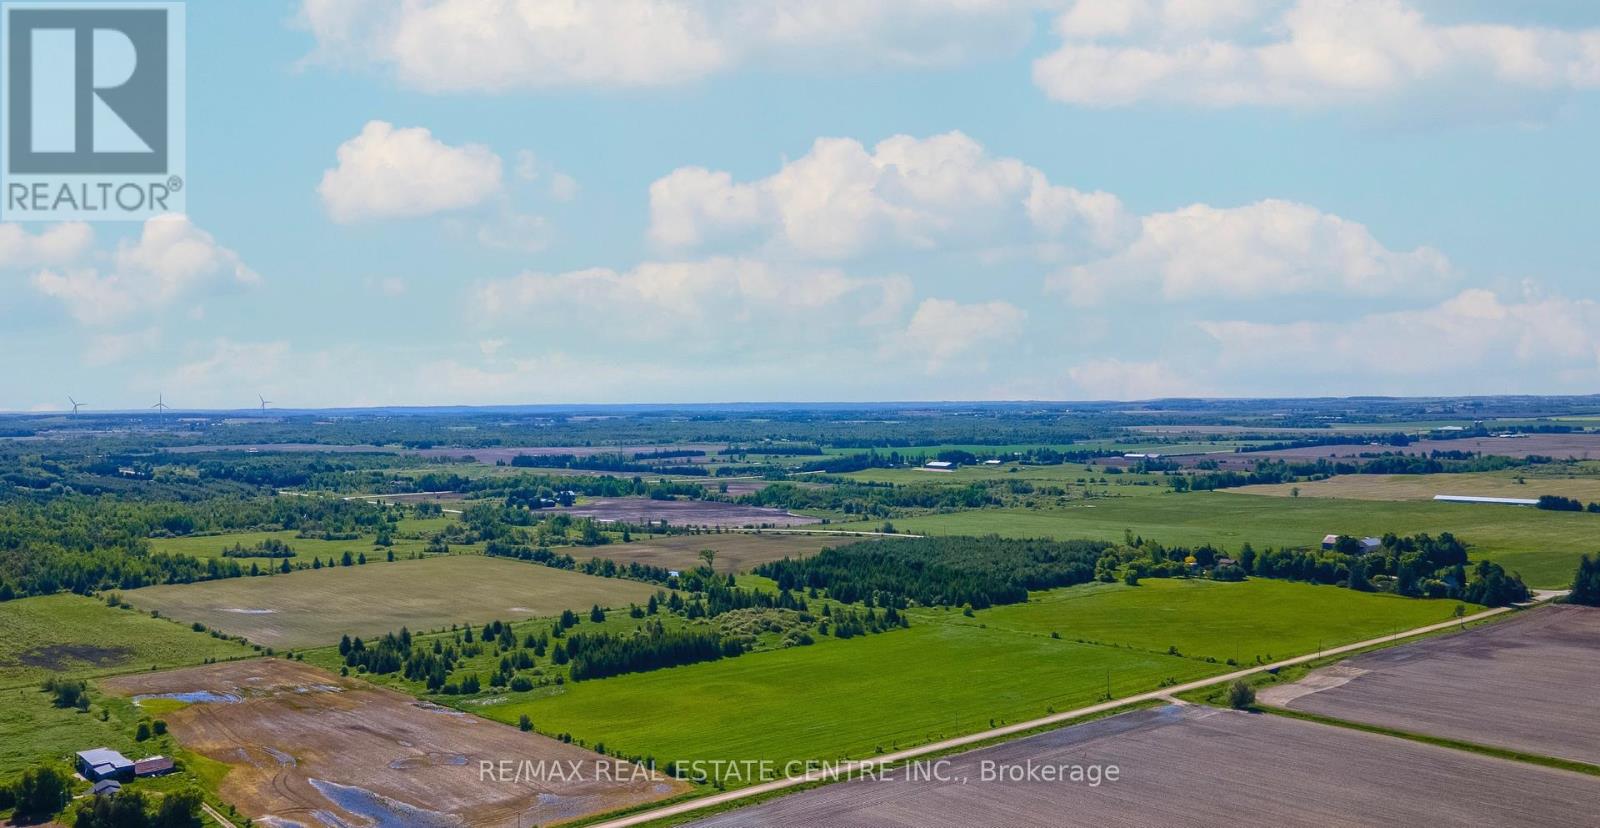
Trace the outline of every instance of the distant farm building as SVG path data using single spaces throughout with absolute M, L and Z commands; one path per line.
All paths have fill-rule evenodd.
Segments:
M 987 459 L 982 462 L 986 465 L 998 465 L 1002 464 L 1002 461 L 998 459 Z
M 938 460 L 929 461 L 921 468 L 926 471 L 947 472 L 953 472 L 956 466 L 955 462 Z
M 1159 453 L 1155 453 L 1136 452 L 1132 453 L 1124 453 L 1123 459 L 1140 460 L 1158 460 L 1163 456 Z
M 172 758 L 158 755 L 136 760 L 134 764 L 134 772 L 136 777 L 146 777 L 163 775 L 175 771 L 175 763 Z
M 93 782 L 109 779 L 131 779 L 134 775 L 134 763 L 118 752 L 107 748 L 96 748 L 78 752 L 76 766 L 79 773 L 87 780 Z
M 1374 537 L 1365 537 L 1357 539 L 1362 555 L 1377 551 L 1382 545 L 1381 539 Z M 1326 534 L 1322 540 L 1321 548 L 1326 551 L 1334 550 L 1341 536 L 1337 534 Z
M 1536 506 L 1539 501 L 1535 499 L 1499 497 L 1456 495 L 1435 495 L 1433 501 L 1440 502 L 1471 503 L 1526 506 Z
M 114 796 L 120 793 L 122 786 L 120 782 L 112 779 L 105 779 L 94 784 L 90 791 L 91 795 L 98 796 Z

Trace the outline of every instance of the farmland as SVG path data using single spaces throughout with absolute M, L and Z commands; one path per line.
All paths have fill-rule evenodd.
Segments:
M 1358 722 L 1600 765 L 1600 723 L 1591 694 L 1595 675 L 1600 674 L 1600 610 L 1583 607 L 1550 607 L 1527 613 L 1514 620 L 1359 656 L 1312 674 L 1298 684 L 1276 686 L 1262 693 L 1262 703 Z
M 703 765 L 722 758 L 783 763 L 863 759 L 1222 675 L 1442 621 L 1524 597 L 1523 584 L 1467 558 L 1500 560 L 1541 588 L 1566 585 L 1600 515 L 1432 503 L 1431 489 L 1566 493 L 1587 501 L 1600 461 L 1460 464 L 1452 475 L 1353 475 L 1252 491 L 1202 491 L 1209 469 L 1140 471 L 1122 452 L 1207 450 L 1230 460 L 1244 443 L 1318 430 L 1272 431 L 1278 419 L 1158 415 L 1162 433 L 1130 433 L 1141 414 L 1116 412 L 887 413 L 862 419 L 810 413 L 521 420 L 506 413 L 447 413 L 230 424 L 231 447 L 198 418 L 169 433 L 138 424 L 67 438 L 0 439 L 11 489 L 0 490 L 0 782 L 93 745 L 177 755 L 186 767 L 166 785 L 200 784 L 213 802 L 238 808 L 235 823 L 544 824 L 756 783 L 748 770 Z M 1392 755 L 1391 740 L 1315 739 L 1327 725 L 1190 710 L 1074 742 L 1122 752 L 1155 773 L 1080 803 L 1039 789 L 971 787 L 967 806 L 1021 825 L 1070 807 L 1112 823 L 1171 817 L 1172 796 L 1223 809 L 1153 762 L 1207 765 L 1197 784 L 1226 787 L 1239 821 L 1316 822 L 1335 812 L 1361 823 L 1366 810 L 1330 811 L 1329 786 L 1411 802 L 1386 779 L 1304 780 L 1312 761 L 1387 768 L 1434 754 Z M 1584 633 L 1563 627 L 1554 640 L 1492 638 L 1462 654 L 1433 641 L 1314 666 L 1306 693 L 1280 712 L 1364 718 L 1373 707 L 1403 717 L 1372 724 L 1578 761 L 1600 736 L 1565 703 L 1593 670 Z M 482 784 L 472 764 L 494 752 L 505 758 L 678 762 L 689 778 L 628 789 Z M 1059 453 L 930 473 L 915 458 L 965 450 L 981 456 L 1040 447 L 1117 454 L 1066 464 Z M 603 457 L 624 472 L 535 466 L 517 456 L 614 453 L 617 446 L 660 448 L 656 458 Z M 1325 534 L 1405 535 L 1452 533 L 1466 543 L 1397 536 L 1373 553 L 1316 549 Z M 1300 799 L 1239 791 L 1252 777 L 1309 790 L 1303 817 L 1272 810 Z M 874 467 L 836 474 L 812 471 L 818 451 L 837 457 L 875 451 Z M 800 822 L 854 813 L 854 787 L 844 784 Z M 63 675 L 88 678 L 86 711 L 40 686 Z M 1505 671 L 1545 677 L 1524 710 Z M 722 474 L 667 477 L 641 469 L 711 462 Z M 1305 675 L 1300 666 L 1261 684 L 1268 699 Z M 1221 705 L 1227 689 L 1213 686 L 1181 696 L 1200 705 Z M 1562 787 L 1549 807 L 1560 813 L 1586 792 Z M 293 557 L 218 558 L 234 546 Z M 748 451 L 704 457 L 693 452 L 730 443 Z M 137 738 L 158 717 L 171 732 Z M 1450 759 L 1456 774 L 1493 769 Z M 166 695 L 216 693 L 196 704 Z M 1181 431 L 1190 419 L 1217 435 Z
M 422 554 L 427 545 L 426 541 L 417 537 L 395 537 L 392 547 L 374 547 L 372 536 L 350 540 L 328 540 L 298 537 L 294 530 L 263 532 L 245 532 L 214 535 L 198 535 L 151 539 L 152 551 L 187 555 L 201 558 L 222 557 L 225 550 L 237 545 L 250 548 L 269 540 L 281 542 L 293 549 L 295 562 L 307 561 L 313 557 L 324 559 L 337 559 L 347 552 L 352 554 L 363 553 L 370 557 L 384 557 L 390 550 L 398 557 L 409 557 L 415 554 Z M 456 551 L 467 551 L 472 547 L 464 547 Z M 239 559 L 247 565 L 250 558 Z M 269 561 L 262 559 L 261 563 L 264 567 Z
M 62 594 L 0 602 L 0 688 L 33 687 L 49 676 L 88 676 L 197 663 L 207 659 L 237 658 L 252 653 L 248 647 L 193 631 L 185 624 L 151 617 L 143 612 L 109 607 L 105 602 L 77 595 Z
M 871 756 L 878 748 L 904 747 L 982 728 L 992 721 L 1014 721 L 1097 701 L 1109 691 L 1114 696 L 1222 672 L 1237 644 L 1246 660 L 1267 651 L 1278 658 L 1316 650 L 1319 646 L 1449 618 L 1454 604 L 1388 598 L 1326 587 L 1262 582 L 1188 584 L 1150 580 L 1138 587 L 1087 585 L 1037 594 L 1027 603 L 986 609 L 969 618 L 955 611 L 915 610 L 910 629 L 859 639 L 746 655 L 735 659 L 539 690 L 481 708 L 484 714 L 507 722 L 527 713 L 543 732 L 563 732 L 664 761 L 733 756 L 783 760 Z M 798 695 L 828 701 L 808 706 L 804 717 L 782 714 Z
M 664 522 L 674 526 L 739 527 L 747 526 L 798 526 L 820 522 L 817 518 L 789 513 L 782 510 L 737 505 L 718 501 L 653 500 L 645 498 L 596 498 L 562 511 L 573 516 L 593 518 L 600 521 L 620 521 L 638 524 Z
M 1469 544 L 1474 557 L 1490 558 L 1522 574 L 1531 586 L 1558 588 L 1569 583 L 1579 555 L 1592 550 L 1594 530 L 1600 527 L 1600 516 L 1483 505 L 1269 497 L 1220 491 L 1099 499 L 1070 506 L 1034 509 L 991 509 L 899 518 L 894 521 L 898 530 L 920 534 L 979 535 L 994 533 L 1010 537 L 1093 538 L 1119 541 L 1126 531 L 1166 544 L 1210 543 L 1233 551 L 1246 541 L 1256 546 L 1302 547 L 1317 544 L 1324 534 L 1453 533 Z M 834 525 L 839 529 L 873 529 L 876 521 Z
M 982 624 L 990 628 L 1044 635 L 1058 632 L 1063 638 L 1108 643 L 1155 651 L 1176 650 L 1186 656 L 1245 664 L 1305 653 L 1445 620 L 1453 615 L 1455 602 L 1417 600 L 1355 592 L 1341 588 L 1256 579 L 1232 584 L 1205 580 L 1148 579 L 1135 588 L 1117 584 L 1099 584 L 1035 593 L 1028 603 L 992 607 L 968 619 L 952 614 L 947 623 Z
M 687 787 L 668 779 L 612 781 L 597 770 L 595 754 L 575 746 L 416 703 L 412 698 L 286 660 L 265 659 L 116 678 L 105 682 L 105 690 L 130 698 L 186 696 L 203 698 L 163 713 L 178 741 L 188 749 L 230 767 L 219 792 L 243 811 L 275 822 L 335 818 L 344 823 L 511 826 L 561 821 L 667 797 Z M 559 783 L 513 784 L 480 773 L 480 762 L 541 760 L 579 763 L 581 778 Z
M 1109 689 L 1115 695 L 1127 695 L 1169 680 L 1182 681 L 1220 672 L 1219 666 L 1162 654 L 1074 643 L 1036 635 L 915 621 L 909 629 L 845 641 L 824 641 L 812 646 L 744 655 L 739 658 L 567 685 L 542 697 L 536 694 L 478 708 L 485 716 L 510 723 L 527 713 L 542 733 L 567 732 L 630 754 L 653 755 L 660 763 L 735 757 L 783 762 L 871 756 L 881 748 L 904 747 L 987 727 L 991 721 L 1014 721 L 1096 701 Z M 805 699 L 803 713 L 794 710 L 797 699 Z
M 845 545 L 851 542 L 850 537 L 798 534 L 760 534 L 748 532 L 726 532 L 662 536 L 636 540 L 630 543 L 567 549 L 579 561 L 592 556 L 615 561 L 621 564 L 634 563 L 672 570 L 688 570 L 704 564 L 699 552 L 709 549 L 715 552 L 714 567 L 717 572 L 727 574 L 747 571 L 765 562 L 815 553 L 824 547 Z
M 956 756 L 942 769 L 946 780 L 908 780 L 905 773 L 832 785 L 694 823 L 699 828 L 730 828 L 747 825 L 812 825 L 961 826 L 979 824 L 1053 827 L 1068 813 L 1074 825 L 1282 825 L 1286 826 L 1436 824 L 1532 825 L 1573 823 L 1573 817 L 1600 809 L 1600 779 L 1333 727 L 1273 717 L 1189 707 L 1141 710 Z M 1063 767 L 1063 778 L 1050 780 L 985 780 L 985 762 L 989 768 Z M 1088 775 L 1085 765 L 1104 773 L 1115 765 L 1118 779 Z M 1086 771 L 1082 780 L 1071 781 L 1070 768 Z
M 1229 491 L 1245 494 L 1353 499 L 1378 501 L 1397 500 L 1430 501 L 1435 495 L 1444 494 L 1535 499 L 1544 494 L 1558 495 L 1585 501 L 1600 501 L 1600 476 L 1585 468 L 1585 476 L 1543 475 L 1522 470 L 1504 472 L 1414 475 L 1341 475 L 1325 479 L 1294 484 L 1269 484 L 1240 487 Z
M 538 565 L 479 556 L 463 555 L 298 571 L 287 574 L 218 580 L 195 584 L 146 587 L 126 593 L 126 600 L 138 608 L 242 636 L 256 643 L 277 648 L 299 648 L 334 642 L 343 634 L 374 635 L 408 626 L 418 630 L 442 627 L 454 623 L 554 615 L 563 610 L 644 602 L 655 589 L 642 583 L 594 577 Z

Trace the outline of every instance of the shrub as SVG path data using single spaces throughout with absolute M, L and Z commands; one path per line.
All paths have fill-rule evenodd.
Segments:
M 1237 710 L 1248 710 L 1254 706 L 1256 699 L 1255 688 L 1243 679 L 1237 679 L 1228 687 L 1227 696 L 1230 707 Z

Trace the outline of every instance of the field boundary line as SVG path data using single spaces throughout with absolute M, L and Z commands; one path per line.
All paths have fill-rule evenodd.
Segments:
M 1463 618 L 1441 622 L 1274 662 L 1109 701 L 902 750 L 869 760 L 858 760 L 790 777 L 633 814 L 596 824 L 591 828 L 627 828 L 808 784 L 835 780 L 844 775 L 1017 734 L 1146 701 L 1158 701 L 1166 697 L 1236 680 L 1260 673 L 1320 660 L 1328 657 L 1444 630 L 1511 611 L 1512 607 L 1498 607 Z
M 1398 729 L 1270 705 L 1258 705 L 1258 709 L 1265 714 L 1410 741 L 1463 752 L 1600 777 L 1600 766 L 1585 762 L 1523 751 L 1486 744 Z

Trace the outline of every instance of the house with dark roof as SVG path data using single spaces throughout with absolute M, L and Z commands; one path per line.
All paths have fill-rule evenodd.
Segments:
M 140 778 L 167 774 L 175 771 L 175 763 L 172 758 L 157 755 L 134 761 L 134 775 Z

